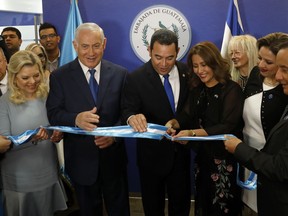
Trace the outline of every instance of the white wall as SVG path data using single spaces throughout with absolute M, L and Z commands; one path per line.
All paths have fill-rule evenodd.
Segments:
M 42 0 L 1 0 L 0 9 L 0 11 L 21 12 L 24 13 L 38 14 L 42 14 L 43 13 Z
M 36 15 L 41 17 L 43 12 L 42 0 L 1 0 L 0 8 L 0 12 L 3 11 L 8 12 L 27 13 Z M 13 26 L 19 29 L 22 35 L 22 44 L 20 48 L 21 50 L 26 48 L 25 47 L 30 43 L 35 42 L 35 34 L 39 35 L 38 34 L 38 25 L 36 30 L 34 26 L 35 25 L 27 25 L 23 26 L 17 25 L 19 26 Z M 7 26 L 0 26 L 0 34 L 4 28 Z M 6 24 L 9 25 L 9 23 Z

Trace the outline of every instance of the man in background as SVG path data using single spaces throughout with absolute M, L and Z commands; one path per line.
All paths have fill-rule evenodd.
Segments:
M 41 44 L 45 49 L 48 56 L 48 62 L 47 69 L 51 72 L 52 72 L 59 67 L 60 51 L 59 45 L 60 41 L 60 37 L 55 26 L 49 23 L 45 22 L 46 23 L 40 24 L 39 31 L 40 42 Z
M 10 53 L 10 55 L 12 55 L 18 51 L 19 51 L 22 43 L 22 37 L 21 33 L 17 28 L 13 27 L 7 27 L 3 29 L 1 34 L 4 39 Z

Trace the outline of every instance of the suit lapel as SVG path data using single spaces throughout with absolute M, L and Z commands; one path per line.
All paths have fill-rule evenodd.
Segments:
M 177 110 L 179 109 L 181 110 L 183 105 L 184 105 L 186 101 L 187 91 L 188 93 L 187 88 L 187 82 L 188 76 L 187 78 L 186 70 L 185 72 L 177 65 L 179 76 L 180 87 L 179 98 L 178 103 Z
M 97 107 L 100 108 L 102 104 L 105 97 L 105 93 L 106 93 L 109 86 L 112 78 L 113 78 L 113 73 L 114 73 L 112 69 L 106 61 L 102 60 L 101 67 L 100 77 L 99 88 L 98 96 Z
M 165 107 L 170 107 L 170 104 L 164 88 L 163 84 L 159 75 L 154 69 L 152 66 L 151 61 L 146 71 L 147 75 L 147 78 L 149 82 L 153 87 L 155 90 L 155 95 L 157 98 L 158 96 L 160 101 L 163 101 Z M 172 108 L 171 111 L 172 113 Z
M 166 103 L 165 106 L 166 107 L 171 107 L 162 82 L 160 78 L 158 73 L 156 72 L 152 66 L 151 61 L 147 69 L 146 73 L 147 71 L 148 76 L 147 76 L 149 81 L 153 86 L 155 89 L 156 95 L 159 95 L 160 99 L 158 99 L 164 102 L 162 103 Z M 184 104 L 186 99 L 187 85 L 187 75 L 185 71 L 177 64 L 176 64 L 179 75 L 179 82 L 180 88 L 177 110 L 181 108 Z M 173 113 L 172 108 L 171 111 Z
M 283 120 L 285 119 L 284 118 L 288 113 L 287 114 L 288 110 L 288 105 L 287 105 L 280 120 L 272 129 L 269 134 L 268 138 L 267 139 L 267 143 L 268 141 L 274 132 L 276 131 L 285 124 L 287 123 L 288 119 Z

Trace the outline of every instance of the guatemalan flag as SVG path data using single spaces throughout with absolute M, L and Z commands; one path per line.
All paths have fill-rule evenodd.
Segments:
M 66 25 L 64 38 L 62 41 L 62 46 L 60 58 L 59 66 L 61 66 L 71 61 L 76 58 L 77 55 L 75 51 L 72 43 L 74 39 L 75 33 L 76 28 L 81 24 L 82 24 L 82 20 L 80 12 L 78 7 L 77 0 L 71 0 L 71 3 L 67 21 Z
M 226 21 L 225 26 L 222 44 L 221 51 L 221 55 L 224 57 L 228 56 L 227 55 L 228 44 L 232 36 L 244 34 L 243 26 L 242 23 L 241 19 L 237 0 L 230 0 L 230 2 L 227 17 Z

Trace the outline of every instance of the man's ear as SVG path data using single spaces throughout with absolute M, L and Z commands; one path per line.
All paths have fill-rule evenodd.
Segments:
M 148 45 L 147 50 L 149 53 L 150 58 L 152 55 L 152 50 L 150 46 L 149 47 Z

